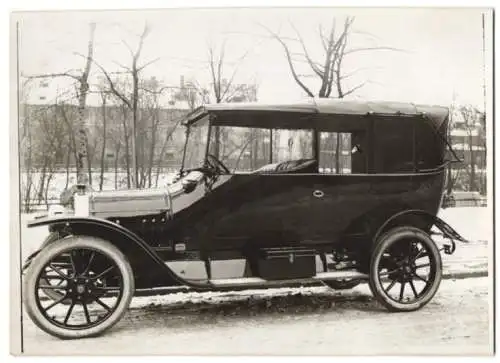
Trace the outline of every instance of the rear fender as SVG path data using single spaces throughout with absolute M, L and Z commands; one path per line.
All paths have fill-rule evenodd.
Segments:
M 384 222 L 379 228 L 374 236 L 373 241 L 377 241 L 380 236 L 385 232 L 394 227 L 407 224 L 409 219 L 419 224 L 428 226 L 428 230 L 427 233 L 432 234 L 439 234 L 451 241 L 451 245 L 446 245 L 444 246 L 446 254 L 452 254 L 455 250 L 455 241 L 469 242 L 456 231 L 448 224 L 438 217 L 422 210 L 407 210 L 400 212 L 393 215 Z M 441 233 L 435 233 L 430 230 L 434 225 Z

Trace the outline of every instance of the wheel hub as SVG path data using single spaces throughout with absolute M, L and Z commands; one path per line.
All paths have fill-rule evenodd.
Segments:
M 72 298 L 79 301 L 83 300 L 86 301 L 90 301 L 94 299 L 92 294 L 95 286 L 91 280 L 83 278 L 75 278 L 69 282 L 67 291 Z
M 86 289 L 85 285 L 79 284 L 76 286 L 76 290 L 78 294 L 83 294 L 86 290 Z
M 415 270 L 416 270 L 415 266 L 416 265 L 408 260 L 410 259 L 405 259 L 405 260 L 401 262 L 399 269 L 399 278 L 397 278 L 398 281 L 402 283 L 406 282 L 410 282 L 413 278 Z

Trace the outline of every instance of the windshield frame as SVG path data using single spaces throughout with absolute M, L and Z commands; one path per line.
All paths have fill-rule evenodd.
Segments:
M 200 165 L 196 166 L 201 168 L 205 165 L 208 151 L 209 149 L 209 143 L 212 125 L 211 118 L 208 114 L 193 122 L 186 125 L 186 139 L 184 144 L 182 162 L 180 172 L 191 169 L 191 167 L 186 170 L 185 165 L 188 146 L 193 127 L 200 127 L 202 123 L 206 122 L 206 126 L 208 129 L 205 142 L 206 144 L 204 148 L 204 155 L 200 161 Z

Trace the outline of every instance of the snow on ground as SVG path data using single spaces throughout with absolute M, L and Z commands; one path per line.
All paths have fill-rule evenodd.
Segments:
M 325 300 L 346 301 L 369 299 L 372 295 L 367 283 L 363 283 L 349 290 L 333 290 L 326 286 L 269 288 L 265 289 L 251 289 L 236 291 L 181 292 L 164 295 L 159 295 L 140 297 L 134 297 L 129 309 L 165 309 L 173 311 L 192 311 L 200 309 L 206 310 L 217 309 L 225 305 L 239 305 L 247 307 L 264 303 L 269 310 L 277 300 L 298 298 L 310 302 L 314 300 Z M 466 291 L 472 292 L 477 288 L 489 289 L 490 283 L 488 278 L 472 278 L 470 279 L 460 279 L 452 280 L 452 283 L 443 282 L 439 290 L 443 295 L 450 296 L 459 295 Z M 60 305 L 52 309 L 52 313 L 56 315 L 67 313 L 68 306 Z M 114 298 L 101 299 L 105 302 L 114 302 Z
M 95 354 L 100 355 L 113 354 L 142 355 L 146 354 L 205 355 L 349 355 L 468 354 L 492 354 L 490 278 L 475 278 L 463 280 L 445 280 L 433 300 L 424 308 L 416 312 L 395 314 L 388 312 L 374 301 L 366 285 L 338 294 L 324 288 L 276 289 L 231 293 L 179 294 L 157 298 L 152 305 L 147 299 L 135 298 L 132 307 L 118 324 L 104 335 L 96 338 L 66 341 L 52 337 L 37 328 L 28 318 L 24 319 L 24 345 L 26 354 Z

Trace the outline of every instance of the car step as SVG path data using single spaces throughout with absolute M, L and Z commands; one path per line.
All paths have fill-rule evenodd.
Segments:
M 333 280 L 348 279 L 364 279 L 368 278 L 368 275 L 354 270 L 347 270 L 345 271 L 321 272 L 310 278 L 287 280 L 267 280 L 256 277 L 235 278 L 221 279 L 211 279 L 209 283 L 216 287 L 226 287 L 249 286 L 260 286 L 264 285 L 268 286 L 277 285 L 281 285 L 285 282 L 290 283 L 305 282 Z

